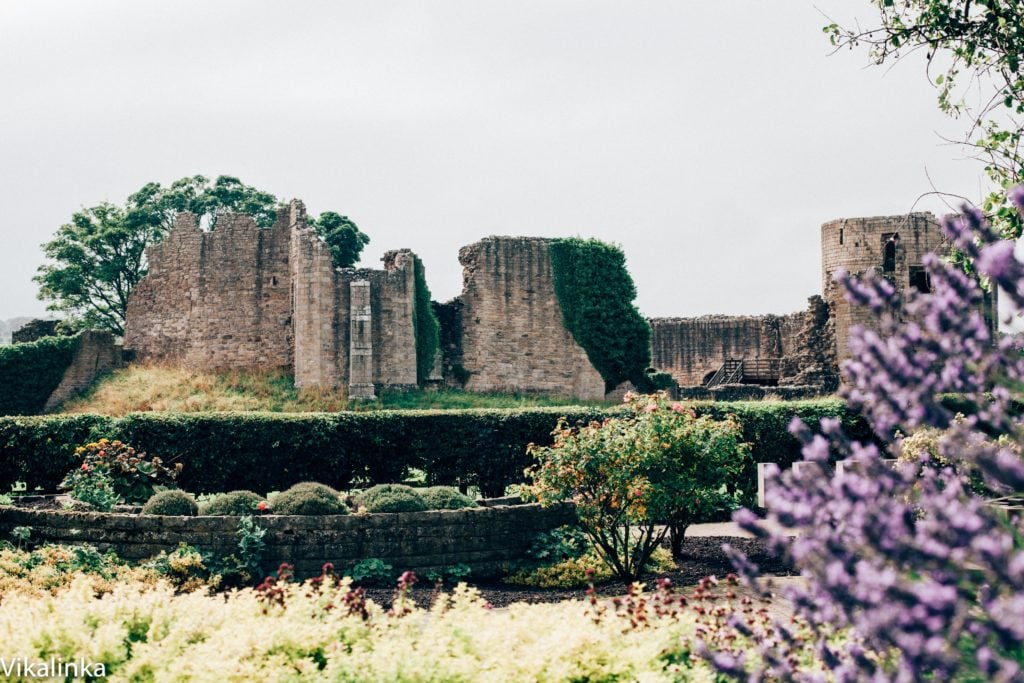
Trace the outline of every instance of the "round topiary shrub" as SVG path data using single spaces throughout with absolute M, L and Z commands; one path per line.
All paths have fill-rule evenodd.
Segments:
M 476 502 L 468 496 L 462 493 L 457 489 L 453 487 L 443 486 L 435 486 L 419 490 L 419 492 L 426 504 L 428 509 L 433 510 L 444 510 L 468 508 L 476 506 Z
M 252 491 L 244 490 L 239 490 L 218 495 L 200 507 L 200 514 L 214 516 L 242 516 L 256 514 L 259 502 L 264 501 L 262 497 Z
M 198 514 L 198 506 L 192 494 L 179 490 L 166 490 L 157 493 L 150 497 L 141 510 L 141 515 L 188 516 L 194 516 Z
M 373 487 L 364 492 L 357 497 L 358 502 L 367 512 L 376 513 L 416 512 L 428 510 L 427 504 L 419 492 L 408 486 L 397 484 L 381 484 Z
M 285 515 L 335 515 L 346 514 L 348 510 L 341 500 L 341 493 L 328 486 L 312 482 L 302 482 L 277 495 L 270 504 L 273 513 Z

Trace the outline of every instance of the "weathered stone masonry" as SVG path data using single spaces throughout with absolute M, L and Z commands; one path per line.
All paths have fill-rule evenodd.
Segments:
M 590 399 L 605 396 L 604 381 L 583 350 L 564 327 L 564 316 L 555 292 L 549 240 L 542 238 L 508 237 L 490 237 L 460 249 L 459 259 L 464 268 L 461 304 L 461 365 L 469 375 L 464 387 L 472 391 L 529 392 L 566 395 Z
M 326 245 L 307 227 L 304 205 L 295 200 L 269 229 L 259 229 L 248 216 L 225 216 L 213 232 L 202 232 L 190 215 L 183 215 L 163 243 L 149 249 L 150 273 L 136 288 L 129 301 L 124 345 L 140 359 L 170 360 L 194 368 L 289 368 L 297 386 L 347 387 L 351 397 L 371 398 L 380 387 L 412 387 L 417 381 L 414 319 L 415 257 L 408 249 L 386 253 L 382 270 L 335 269 Z M 901 216 L 837 220 L 821 226 L 823 296 L 811 296 L 807 311 L 779 316 L 714 316 L 652 319 L 652 366 L 671 373 L 681 386 L 700 386 L 728 360 L 741 360 L 756 373 L 743 382 L 833 391 L 838 380 L 837 363 L 847 356 L 848 329 L 854 324 L 871 323 L 864 312 L 847 304 L 831 280 L 839 266 L 858 274 L 873 269 L 891 280 L 899 291 L 928 286 L 920 262 L 927 252 L 945 253 L 948 248 L 931 213 Z M 445 383 L 472 391 L 562 394 L 591 399 L 605 396 L 604 381 L 566 328 L 555 290 L 548 238 L 490 237 L 460 249 L 464 293 L 451 302 L 434 306 L 441 320 Z M 770 365 L 772 377 L 763 383 L 756 375 Z
M 544 508 L 535 504 L 429 512 L 361 515 L 263 516 L 257 521 L 266 531 L 261 567 L 266 572 L 275 571 L 283 561 L 293 565 L 300 579 L 317 575 L 326 561 L 342 569 L 364 558 L 379 558 L 399 571 L 409 569 L 424 572 L 466 564 L 478 575 L 497 575 L 508 563 L 522 558 L 538 534 L 575 521 L 575 513 L 568 504 Z M 237 552 L 238 517 L 184 517 L 31 510 L 0 506 L 0 535 L 6 538 L 15 526 L 30 526 L 38 542 L 89 544 L 104 552 L 111 548 L 123 559 L 136 561 L 174 550 L 181 542 L 223 555 Z
M 326 245 L 307 227 L 304 205 L 294 200 L 270 229 L 261 229 L 247 216 L 230 215 L 221 219 L 215 231 L 202 232 L 191 215 L 184 214 L 162 243 L 149 249 L 150 272 L 134 290 L 129 301 L 124 344 L 140 360 L 173 361 L 192 368 L 286 368 L 294 372 L 296 386 L 347 387 L 354 378 L 353 397 L 373 397 L 373 385 L 404 387 L 416 385 L 416 360 L 413 321 L 414 290 L 413 255 L 410 251 L 389 252 L 384 259 L 384 270 L 335 269 Z M 367 299 L 353 318 L 352 291 Z

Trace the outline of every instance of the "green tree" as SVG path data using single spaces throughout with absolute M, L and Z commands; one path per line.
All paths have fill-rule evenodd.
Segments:
M 1005 199 L 1005 190 L 1024 181 L 1024 157 L 1021 150 L 1021 123 L 1024 112 L 1024 77 L 1021 72 L 1021 60 L 1024 56 L 1024 5 L 1018 0 L 872 0 L 879 13 L 879 22 L 869 27 L 846 28 L 832 22 L 823 29 L 837 48 L 867 47 L 872 61 L 877 64 L 891 63 L 914 51 L 924 50 L 928 77 L 938 89 L 939 108 L 946 114 L 965 121 L 968 129 L 961 142 L 985 163 L 985 171 L 997 187 L 984 201 L 983 209 L 1006 237 L 1015 238 L 1021 236 L 1024 223 Z
M 328 246 L 332 257 L 333 264 L 339 268 L 351 267 L 358 261 L 363 248 L 369 243 L 369 238 L 366 234 L 362 233 L 353 221 L 347 217 L 332 211 L 325 211 L 317 219 L 310 218 L 308 223 Z
M 274 224 L 281 203 L 274 195 L 246 185 L 234 176 L 219 176 L 212 182 L 201 174 L 176 180 L 165 188 L 158 183 L 148 183 L 128 198 L 128 205 L 147 214 L 148 218 L 155 220 L 165 232 L 172 228 L 178 215 L 184 212 L 194 213 L 201 227 L 214 231 L 220 216 L 229 213 L 239 213 L 251 216 L 260 227 L 267 228 Z
M 44 254 L 51 261 L 40 266 L 34 281 L 39 284 L 39 299 L 50 301 L 48 310 L 62 312 L 74 326 L 105 329 L 119 335 L 123 334 L 124 319 L 129 293 L 146 272 L 144 248 L 162 238 L 165 229 L 151 217 L 107 203 L 73 213 L 70 223 L 60 226 L 53 240 L 43 245 Z

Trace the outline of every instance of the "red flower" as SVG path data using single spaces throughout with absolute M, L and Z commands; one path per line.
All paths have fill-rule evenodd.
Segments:
M 88 471 L 89 469 L 88 463 L 84 463 L 84 461 L 81 467 L 82 471 Z
M 267 507 L 267 503 L 264 501 L 260 501 L 257 506 L 258 510 L 262 512 L 266 511 Z

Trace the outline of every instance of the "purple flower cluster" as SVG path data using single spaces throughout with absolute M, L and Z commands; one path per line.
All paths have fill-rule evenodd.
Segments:
M 1015 515 L 973 493 L 961 473 L 932 464 L 927 456 L 898 468 L 882 459 L 896 457 L 901 444 L 895 430 L 908 434 L 927 426 L 943 430 L 939 445 L 942 457 L 984 477 L 987 488 L 1001 496 L 1024 493 L 1024 464 L 1018 450 L 1024 439 L 1021 422 L 1011 408 L 1012 393 L 1024 387 L 1024 356 L 1015 337 L 994 340 L 981 312 L 980 286 L 955 267 L 931 256 L 925 263 L 932 287 L 931 294 L 910 293 L 903 301 L 889 282 L 876 276 L 837 275 L 850 301 L 870 307 L 879 325 L 851 331 L 852 360 L 844 363 L 847 401 L 866 416 L 885 448 L 848 440 L 836 420 L 822 420 L 818 434 L 796 420 L 790 429 L 804 444 L 804 458 L 826 470 L 835 458 L 851 459 L 854 465 L 838 477 L 824 477 L 809 468 L 778 474 L 768 492 L 769 525 L 743 509 L 735 520 L 789 557 L 807 581 L 787 595 L 816 635 L 818 655 L 836 681 L 1024 680 L 1024 534 Z M 1015 258 L 1013 243 L 999 239 L 976 210 L 965 209 L 962 216 L 943 221 L 948 237 L 994 287 L 998 286 L 1017 305 L 1024 308 L 1024 264 Z M 821 673 L 783 667 L 777 654 L 763 646 L 758 658 L 727 651 L 707 655 L 723 674 L 746 680 L 822 680 Z M 939 399 L 945 392 L 961 395 L 970 408 L 960 420 Z M 760 587 L 756 568 L 735 552 L 735 567 L 751 585 Z M 1011 199 L 1024 214 L 1024 188 L 1011 192 Z M 796 539 L 772 530 L 781 527 L 798 530 Z

